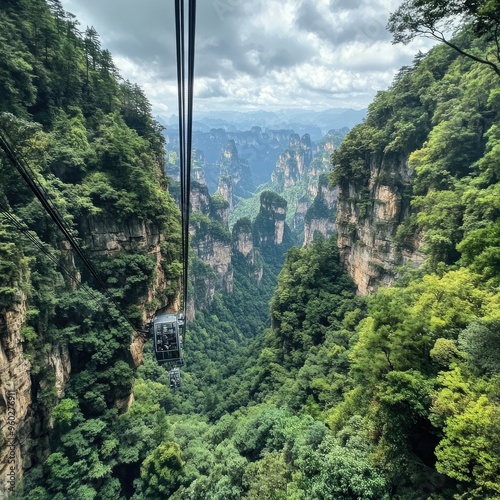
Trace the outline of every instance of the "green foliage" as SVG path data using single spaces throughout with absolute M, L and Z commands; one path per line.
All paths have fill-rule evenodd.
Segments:
M 230 233 L 226 230 L 221 222 L 211 219 L 200 212 L 194 212 L 190 218 L 190 223 L 196 230 L 195 236 L 192 240 L 192 245 L 196 246 L 199 242 L 203 242 L 208 237 L 213 240 L 227 244 L 231 242 L 231 238 Z
M 158 498 L 159 495 L 165 496 L 170 494 L 177 488 L 181 473 L 184 466 L 179 445 L 175 443 L 167 442 L 159 445 L 146 459 L 143 463 L 141 469 L 141 477 L 146 486 L 144 493 L 144 497 Z
M 5 307 L 20 299 L 20 297 L 16 297 L 20 291 L 27 292 L 28 265 L 28 259 L 24 258 L 19 248 L 13 233 L 7 225 L 2 217 L 0 220 L 0 274 L 2 277 L 2 283 L 0 286 L 0 306 Z
M 0 11 L 0 126 L 17 152 L 25 159 L 44 190 L 103 277 L 122 310 L 142 327 L 142 313 L 137 306 L 144 303 L 155 279 L 156 263 L 147 246 L 162 234 L 162 265 L 171 284 L 164 296 L 155 298 L 156 306 L 174 298 L 178 290 L 180 246 L 180 213 L 167 189 L 167 180 L 163 173 L 163 139 L 160 128 L 153 120 L 149 103 L 140 87 L 121 80 L 109 52 L 101 47 L 98 35 L 92 27 L 80 34 L 74 16 L 65 12 L 58 0 L 25 0 L 2 4 Z M 53 434 L 32 453 L 32 467 L 27 473 L 19 495 L 24 498 L 124 498 L 124 490 L 130 490 L 142 462 L 163 439 L 165 425 L 165 391 L 152 387 L 163 396 L 153 404 L 153 414 L 144 418 L 145 396 L 138 388 L 137 407 L 129 416 L 126 412 L 135 375 L 130 351 L 131 329 L 108 299 L 95 289 L 91 277 L 73 257 L 64 240 L 17 173 L 2 156 L 0 160 L 0 196 L 2 205 L 21 219 L 46 248 L 61 263 L 60 267 L 0 218 L 0 307 L 3 315 L 17 315 L 27 308 L 26 319 L 21 331 L 23 352 L 31 367 L 31 393 L 36 422 L 53 422 Z M 124 249 L 95 257 L 94 251 L 99 245 L 98 234 L 90 234 L 91 228 L 126 236 L 120 243 Z M 86 285 L 80 288 L 74 279 L 61 273 L 64 265 Z M 72 376 L 63 389 L 60 385 L 70 364 Z M 145 232 L 148 236 L 147 245 L 141 240 Z M 65 393 L 59 397 L 56 386 Z
M 500 344 L 499 339 L 500 329 L 498 320 L 492 320 L 488 321 L 474 321 L 469 324 L 468 327 L 459 334 L 458 341 L 460 348 L 467 353 L 470 363 L 483 374 L 494 375 L 500 373 Z
M 351 200 L 359 216 L 368 220 L 374 206 L 373 189 L 381 185 L 400 189 L 399 204 L 412 215 L 398 230 L 398 244 L 410 247 L 415 234 L 423 234 L 427 263 L 392 288 L 383 288 L 368 299 L 360 297 L 341 267 L 335 239 L 318 239 L 310 249 L 289 248 L 292 240 L 286 229 L 284 247 L 274 254 L 261 243 L 254 268 L 242 255 L 234 255 L 234 293 L 214 296 L 210 308 L 196 311 L 196 320 L 187 326 L 186 362 L 179 391 L 170 390 L 168 371 L 155 363 L 147 342 L 143 365 L 136 371 L 129 351 L 130 329 L 73 260 L 39 205 L 3 159 L 0 165 L 0 196 L 4 204 L 22 217 L 61 261 L 73 267 L 98 299 L 93 300 L 0 218 L 0 307 L 5 311 L 26 300 L 29 313 L 22 331 L 24 353 L 31 363 L 33 406 L 53 419 L 49 456 L 35 454 L 19 498 L 161 498 L 380 499 L 497 498 L 500 493 L 499 350 L 500 298 L 498 292 L 500 95 L 487 64 L 458 57 L 456 51 L 440 46 L 398 73 L 390 90 L 378 94 L 365 122 L 352 130 L 334 154 L 331 180 L 343 189 L 354 186 L 358 195 Z M 87 232 L 93 223 L 134 230 L 145 225 L 163 238 L 161 251 L 168 288 L 149 305 L 149 312 L 175 300 L 181 270 L 180 217 L 163 175 L 163 141 L 142 90 L 129 82 L 120 82 L 110 56 L 91 27 L 82 35 L 57 1 L 29 0 L 5 3 L 0 18 L 0 121 L 76 235 L 91 247 Z M 95 261 L 117 301 L 139 325 L 143 319 L 136 305 L 143 304 L 155 278 L 156 263 L 141 244 L 131 244 Z M 441 21 L 444 7 L 471 14 L 471 30 L 455 39 L 472 54 L 489 56 L 496 47 L 488 41 L 497 1 L 461 4 L 420 2 L 420 13 Z M 210 216 L 193 214 L 197 246 L 210 237 L 229 246 L 233 239 L 214 214 L 228 205 L 214 196 Z M 262 192 L 260 202 L 284 222 L 286 209 L 304 197 L 301 184 L 282 197 L 271 191 Z M 216 273 L 199 259 L 192 257 L 193 293 L 198 304 L 210 294 Z M 63 356 L 67 346 L 72 376 L 61 399 L 55 391 L 56 372 L 46 361 Z M 257 239 L 275 236 L 264 216 L 235 222 L 233 233 L 253 231 Z M 252 273 L 262 263 L 263 275 L 258 285 Z M 255 200 L 245 210 L 254 215 L 259 207 Z M 312 205 L 314 214 L 324 214 L 324 206 Z M 290 249 L 277 282 L 285 250 Z M 416 5 L 406 1 L 399 12 Z M 407 165 L 409 172 L 393 166 Z
M 500 69 L 498 65 L 500 58 L 498 30 L 500 23 L 497 15 L 498 11 L 498 2 L 494 0 L 484 0 L 476 2 L 467 2 L 459 3 L 450 1 L 428 0 L 407 0 L 392 14 L 387 27 L 394 34 L 394 42 L 407 44 L 416 37 L 425 36 L 445 43 L 461 54 L 481 63 L 494 70 L 496 74 L 500 77 Z M 491 50 L 493 61 L 489 57 L 472 50 L 461 43 L 460 36 L 450 41 L 443 35 L 453 27 L 459 26 L 459 22 L 475 35 L 483 36 L 488 39 L 493 39 L 496 44 L 496 49 Z
M 476 484 L 475 488 L 470 492 L 471 498 L 495 498 L 500 492 L 500 456 L 499 452 L 500 420 L 498 414 L 498 405 L 489 401 L 485 395 L 481 395 L 476 401 L 469 402 L 462 411 L 447 419 L 444 429 L 444 437 L 436 448 L 437 466 L 438 471 L 462 482 Z

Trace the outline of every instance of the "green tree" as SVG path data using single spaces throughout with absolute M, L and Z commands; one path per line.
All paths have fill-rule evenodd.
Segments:
M 170 495 L 178 487 L 182 470 L 185 464 L 182 458 L 180 447 L 176 443 L 168 442 L 163 442 L 146 458 L 141 467 L 141 477 L 145 485 L 144 493 L 146 497 L 158 498 L 158 496 Z
M 416 37 L 423 36 L 431 38 L 444 43 L 463 55 L 473 60 L 489 66 L 500 78 L 500 48 L 499 29 L 500 21 L 498 14 L 500 5 L 498 0 L 483 0 L 475 2 L 462 2 L 431 0 L 407 0 L 391 15 L 388 25 L 388 30 L 394 34 L 394 43 L 408 43 Z M 446 33 L 463 23 L 468 25 L 476 37 L 484 35 L 496 42 L 496 50 L 492 51 L 493 60 L 477 52 L 461 46 L 459 39 L 448 40 Z

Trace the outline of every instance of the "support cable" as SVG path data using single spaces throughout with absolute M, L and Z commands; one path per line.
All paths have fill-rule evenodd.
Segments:
M 196 0 L 188 0 L 187 67 L 186 71 L 186 58 L 185 9 L 184 0 L 176 0 L 175 5 L 176 31 L 177 74 L 178 86 L 179 127 L 180 169 L 181 207 L 183 278 L 182 306 L 186 316 L 188 282 L 189 240 L 190 192 L 191 183 L 192 137 L 193 95 L 195 47 L 196 7 Z M 186 92 L 187 94 L 187 107 L 186 104 Z
M 62 232 L 73 249 L 96 280 L 101 290 L 106 297 L 113 305 L 134 331 L 142 335 L 142 331 L 138 330 L 113 297 L 109 291 L 106 284 L 97 271 L 91 261 L 87 258 L 82 249 L 67 226 L 60 214 L 46 195 L 46 191 L 37 179 L 35 174 L 23 158 L 19 158 L 9 143 L 5 135 L 0 130 L 0 147 L 4 152 L 7 158 L 18 171 L 54 222 Z
M 54 264 L 62 269 L 75 283 L 79 285 L 81 289 L 87 293 L 93 301 L 95 303 L 102 300 L 102 297 L 97 296 L 92 289 L 83 284 L 77 275 L 60 261 L 34 233 L 7 209 L 4 205 L 0 204 L 0 212 L 6 221 L 21 233 L 34 244 L 37 249 L 48 257 Z

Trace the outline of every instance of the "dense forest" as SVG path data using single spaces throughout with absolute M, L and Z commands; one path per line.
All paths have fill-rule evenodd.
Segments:
M 290 247 L 285 255 L 269 246 L 261 249 L 262 281 L 251 280 L 244 260 L 235 257 L 233 293 L 215 293 L 213 302 L 188 325 L 181 390 L 170 390 L 167 370 L 156 363 L 146 342 L 143 357 L 129 348 L 132 342 L 142 354 L 142 344 L 89 275 L 6 158 L 0 155 L 0 209 L 15 216 L 23 231 L 0 215 L 0 335 L 3 391 L 17 383 L 17 467 L 25 472 L 9 496 L 29 500 L 68 499 L 402 499 L 500 499 L 500 79 L 488 59 L 499 48 L 489 35 L 486 8 L 483 19 L 460 32 L 451 44 L 441 44 L 400 71 L 389 89 L 377 95 L 364 122 L 350 131 L 332 157 L 331 183 L 360 194 L 347 201 L 355 208 L 358 222 L 369 225 L 370 210 L 381 203 L 370 195 L 371 165 L 393 165 L 400 157 L 412 176 L 408 185 L 397 171 L 380 169 L 378 183 L 399 189 L 408 214 L 395 228 L 395 241 L 401 250 L 413 251 L 415 238 L 425 258 L 421 266 L 401 265 L 396 282 L 363 297 L 341 263 L 336 237 L 316 239 L 311 248 Z M 3 1 L 0 11 L 0 128 L 29 166 L 97 266 L 117 304 L 138 327 L 158 308 L 177 299 L 180 271 L 180 217 L 164 173 L 164 143 L 141 88 L 120 79 L 109 52 L 101 47 L 96 30 L 79 31 L 77 20 L 63 10 L 58 0 Z M 9 448 L 5 410 L 10 400 L 2 395 L 2 459 Z M 21 339 L 13 338 L 11 322 L 22 322 Z M 191 269 L 209 272 L 193 255 Z M 28 231 L 47 250 L 48 256 L 25 235 Z M 23 386 L 17 369 L 24 367 L 29 375 Z M 25 414 L 20 414 L 23 393 L 28 403 Z M 404 32 L 395 15 L 392 30 Z

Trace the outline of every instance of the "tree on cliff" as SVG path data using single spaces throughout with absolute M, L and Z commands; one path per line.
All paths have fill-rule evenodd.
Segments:
M 393 42 L 407 44 L 415 38 L 421 36 L 433 39 L 446 44 L 463 55 L 483 64 L 490 66 L 500 78 L 500 0 L 464 0 L 459 2 L 452 0 L 406 0 L 390 17 L 387 28 L 394 35 Z M 475 47 L 466 49 L 461 45 L 460 38 L 468 32 L 475 37 L 485 36 L 488 41 L 494 41 L 495 48 L 489 53 L 484 54 Z M 449 40 L 448 33 L 454 34 L 457 28 L 466 28 L 460 36 Z

